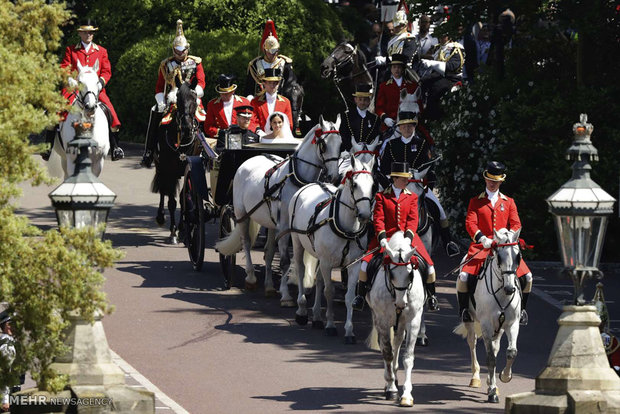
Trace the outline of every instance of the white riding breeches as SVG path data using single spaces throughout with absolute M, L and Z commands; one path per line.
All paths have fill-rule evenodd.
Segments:
M 368 263 L 364 261 L 362 261 L 360 269 L 361 271 L 366 272 L 368 265 Z

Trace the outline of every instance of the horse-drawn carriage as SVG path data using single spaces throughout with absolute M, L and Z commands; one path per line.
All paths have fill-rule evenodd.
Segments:
M 232 203 L 232 190 L 233 178 L 238 167 L 249 159 L 258 155 L 267 154 L 271 157 L 281 159 L 293 153 L 297 144 L 284 143 L 280 144 L 265 144 L 245 141 L 238 129 L 231 128 L 223 133 L 223 147 L 214 152 L 203 138 L 200 139 L 202 146 L 200 154 L 196 156 L 188 156 L 180 198 L 181 206 L 180 233 L 189 253 L 190 260 L 195 270 L 201 270 L 204 261 L 205 239 L 205 223 L 212 219 L 219 219 L 218 238 L 223 238 L 231 232 L 235 225 L 235 219 Z M 220 254 L 220 262 L 225 280 L 225 288 L 230 288 L 236 262 L 235 254 L 229 255 Z

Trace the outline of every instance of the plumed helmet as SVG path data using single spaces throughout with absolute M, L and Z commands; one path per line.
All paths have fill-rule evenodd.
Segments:
M 184 35 L 182 23 L 181 19 L 177 20 L 176 29 L 176 35 L 173 42 L 172 47 L 177 50 L 180 51 L 184 50 L 189 48 L 189 44 L 187 40 Z
M 268 51 L 271 53 L 275 53 L 280 47 L 275 25 L 272 19 L 268 19 L 265 24 L 261 40 L 260 49 L 263 51 Z
M 404 25 L 406 26 L 408 23 L 408 19 L 405 10 L 398 10 L 394 15 L 392 22 L 395 28 Z

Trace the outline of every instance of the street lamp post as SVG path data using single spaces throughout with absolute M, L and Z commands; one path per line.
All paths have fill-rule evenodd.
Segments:
M 586 305 L 583 296 L 583 282 L 592 276 L 603 277 L 598 268 L 608 217 L 612 212 L 615 199 L 598 186 L 590 177 L 590 161 L 598 159 L 598 152 L 589 139 L 594 127 L 587 122 L 587 115 L 581 113 L 580 122 L 573 125 L 574 141 L 567 153 L 567 158 L 574 161 L 572 178 L 546 200 L 554 217 L 564 269 L 572 277 L 574 285 L 573 305 L 565 306 L 558 320 L 559 328 L 546 367 L 536 378 L 536 388 L 534 392 L 515 394 L 507 397 L 505 413 L 620 413 L 620 379 L 609 365 L 599 330 L 601 320 L 597 314 L 595 306 Z
M 602 278 L 602 274 L 598 268 L 601 253 L 606 229 L 608 216 L 613 212 L 614 198 L 606 192 L 590 178 L 591 167 L 589 162 L 598 160 L 598 152 L 591 142 L 590 137 L 593 130 L 592 124 L 587 123 L 587 114 L 581 114 L 580 122 L 573 125 L 574 141 L 567 153 L 567 159 L 574 161 L 573 167 L 573 176 L 546 200 L 549 206 L 549 210 L 553 215 L 565 272 L 570 274 L 574 284 L 574 304 L 579 305 L 586 304 L 583 295 L 583 284 L 586 279 L 592 277 Z
M 67 353 L 56 357 L 50 368 L 69 377 L 69 388 L 72 396 L 79 398 L 99 398 L 107 403 L 99 406 L 78 407 L 77 412 L 103 412 L 116 411 L 138 413 L 154 413 L 154 394 L 149 391 L 125 386 L 125 374 L 113 361 L 101 320 L 103 316 L 98 311 L 94 316 L 94 323 L 90 323 L 78 313 L 74 312 L 69 317 L 70 325 L 66 334 Z M 66 226 L 76 228 L 91 226 L 95 227 L 98 237 L 103 237 L 109 213 L 117 196 L 93 174 L 89 154 L 97 144 L 92 138 L 92 123 L 83 121 L 74 125 L 76 136 L 69 144 L 68 152 L 77 154 L 74 173 L 49 194 L 55 209 L 59 226 Z
M 96 228 L 99 236 L 103 237 L 109 211 L 113 206 L 116 196 L 113 192 L 94 175 L 91 168 L 92 162 L 89 156 L 90 151 L 96 146 L 96 142 L 92 139 L 92 124 L 83 122 L 73 126 L 76 130 L 76 137 L 68 145 L 68 152 L 77 152 L 77 158 L 75 162 L 75 172 L 49 194 L 55 209 L 59 226 L 67 226 L 77 228 L 92 226 Z

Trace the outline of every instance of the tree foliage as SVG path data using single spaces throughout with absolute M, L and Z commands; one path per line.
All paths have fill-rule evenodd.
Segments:
M 55 356 L 63 352 L 63 329 L 67 326 L 66 317 L 70 311 L 77 310 L 87 317 L 92 317 L 94 310 L 107 311 L 108 307 L 101 289 L 104 278 L 97 269 L 111 266 L 120 254 L 111 247 L 110 243 L 95 239 L 93 229 L 84 231 L 52 230 L 44 233 L 32 226 L 26 218 L 16 215 L 14 203 L 21 193 L 18 184 L 29 180 L 34 184 L 51 181 L 32 156 L 37 149 L 29 144 L 28 135 L 58 121 L 56 114 L 66 105 L 57 90 L 62 78 L 55 52 L 61 41 L 62 32 L 60 28 L 70 15 L 59 3 L 46 4 L 43 0 L 23 1 L 0 0 L 0 58 L 4 63 L 0 67 L 0 175 L 0 301 L 8 304 L 9 311 L 14 313 L 14 329 L 18 350 L 12 372 L 0 371 L 0 383 L 16 384 L 14 373 L 30 371 L 40 388 L 49 390 L 64 386 L 64 382 L 48 369 Z

